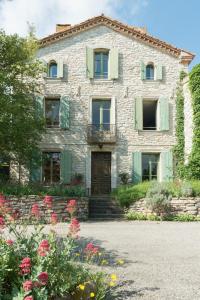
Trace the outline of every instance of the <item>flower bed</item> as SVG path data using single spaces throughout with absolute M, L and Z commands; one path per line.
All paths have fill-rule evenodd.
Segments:
M 0 195 L 0 229 L 1 233 L 0 238 L 0 300 L 49 300 L 64 299 L 68 300 L 105 299 L 105 296 L 116 283 L 117 279 L 115 273 L 110 276 L 103 273 L 97 272 L 92 272 L 87 266 L 90 261 L 97 260 L 102 265 L 105 260 L 101 253 L 99 248 L 91 243 L 89 243 L 82 249 L 80 248 L 79 241 L 80 223 L 76 217 L 77 205 L 77 200 L 71 200 L 66 203 L 65 211 L 70 215 L 68 227 L 68 231 L 65 238 L 61 238 L 56 234 L 55 225 L 59 220 L 59 216 L 52 210 L 53 197 L 49 196 L 44 197 L 43 204 L 48 214 L 51 225 L 51 231 L 47 234 L 44 233 L 44 226 L 39 223 L 42 215 L 40 206 L 36 202 L 32 206 L 29 218 L 33 224 L 31 232 L 26 222 L 19 225 L 18 215 L 12 207 L 11 202 L 2 195 Z

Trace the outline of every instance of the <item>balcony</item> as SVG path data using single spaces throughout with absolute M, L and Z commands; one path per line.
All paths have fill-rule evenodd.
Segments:
M 90 144 L 96 144 L 100 145 L 107 144 L 112 144 L 116 143 L 116 125 L 110 124 L 95 124 L 91 125 L 88 125 L 87 130 L 87 142 Z

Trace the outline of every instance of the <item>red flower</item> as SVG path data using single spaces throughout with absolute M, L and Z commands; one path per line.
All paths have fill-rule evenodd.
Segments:
M 33 204 L 32 207 L 31 211 L 32 215 L 36 218 L 39 218 L 40 216 L 40 212 L 39 205 L 37 204 Z
M 40 281 L 42 285 L 46 285 L 48 281 L 48 273 L 46 272 L 41 272 L 38 276 L 38 280 Z
M 5 205 L 6 201 L 5 196 L 2 194 L 0 194 L 0 207 L 3 207 Z
M 75 218 L 72 218 L 71 222 L 69 226 L 69 236 L 76 238 L 78 237 L 78 233 L 80 230 L 80 225 L 79 221 Z
M 49 209 L 52 208 L 52 204 L 53 198 L 52 196 L 46 195 L 44 198 L 43 202 Z
M 58 220 L 57 214 L 54 212 L 51 214 L 51 222 L 53 225 L 57 224 Z
M 21 271 L 21 273 L 22 275 L 27 274 L 29 274 L 31 270 L 30 271 L 31 267 L 31 259 L 28 257 L 27 257 L 23 259 L 19 267 L 20 267 Z
M 0 218 L 0 229 L 3 229 L 5 226 L 5 222 L 3 217 L 1 215 Z
M 86 246 L 84 251 L 85 251 L 87 255 L 94 255 L 98 253 L 99 249 L 100 248 L 96 247 L 91 243 L 88 243 Z
M 72 215 L 73 213 L 74 215 L 74 211 L 75 212 L 77 208 L 77 204 L 76 200 L 72 199 L 71 201 L 70 199 L 67 205 L 67 208 L 66 209 L 68 213 Z
M 13 240 L 9 239 L 10 240 L 6 240 L 7 245 L 12 246 L 14 242 Z
M 35 299 L 31 296 L 28 296 L 23 299 L 25 300 L 33 300 Z
M 23 288 L 25 292 L 27 292 L 31 290 L 32 290 L 33 286 L 33 282 L 30 280 L 28 280 L 23 283 Z
M 38 248 L 38 254 L 41 256 L 46 256 L 47 252 L 49 252 L 50 248 L 49 242 L 46 240 L 42 240 Z

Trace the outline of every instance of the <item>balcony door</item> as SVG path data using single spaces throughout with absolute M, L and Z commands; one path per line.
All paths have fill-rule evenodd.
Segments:
M 111 191 L 111 152 L 92 152 L 91 161 L 91 191 L 92 195 L 98 195 L 109 194 Z
M 111 115 L 110 117 L 111 105 L 111 100 L 101 100 L 97 99 L 99 100 L 93 100 L 92 103 L 92 120 L 93 130 L 102 131 L 109 131 L 110 129 L 110 123 Z

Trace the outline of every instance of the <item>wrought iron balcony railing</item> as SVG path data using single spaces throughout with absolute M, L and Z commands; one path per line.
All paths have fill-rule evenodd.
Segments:
M 116 125 L 112 124 L 92 124 L 87 126 L 87 140 L 89 144 L 111 144 L 116 143 Z

